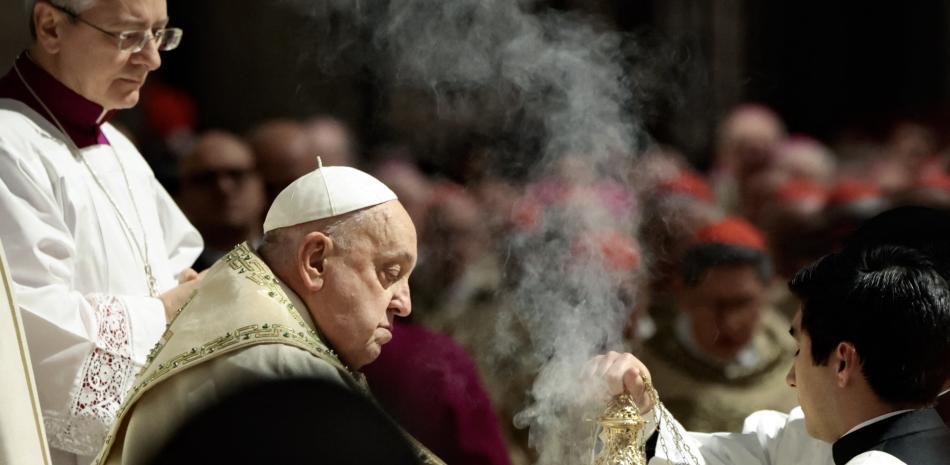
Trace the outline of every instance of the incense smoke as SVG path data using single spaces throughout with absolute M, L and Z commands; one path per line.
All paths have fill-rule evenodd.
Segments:
M 531 443 L 539 452 L 539 464 L 579 462 L 590 453 L 590 429 L 579 422 L 574 407 L 580 391 L 579 375 L 584 362 L 597 353 L 622 347 L 622 329 L 629 307 L 621 301 L 620 292 L 631 273 L 619 273 L 605 260 L 601 250 L 612 243 L 612 234 L 630 234 L 636 226 L 635 203 L 624 193 L 625 177 L 634 153 L 645 144 L 646 135 L 640 132 L 634 90 L 647 84 L 631 80 L 624 68 L 624 38 L 582 16 L 547 9 L 531 2 L 508 0 L 450 0 L 328 1 L 282 0 L 311 19 L 318 30 L 313 58 L 328 68 L 368 69 L 382 86 L 407 87 L 424 91 L 438 103 L 440 117 L 449 119 L 485 111 L 525 143 L 512 149 L 508 155 L 533 160 L 531 175 L 537 182 L 530 189 L 543 212 L 534 226 L 513 237 L 508 249 L 518 264 L 512 301 L 498 328 L 507 328 L 514 322 L 525 329 L 530 340 L 506 339 L 503 332 L 493 344 L 499 358 L 518 357 L 538 361 L 540 371 L 530 394 L 533 402 L 514 419 L 518 425 L 531 427 Z

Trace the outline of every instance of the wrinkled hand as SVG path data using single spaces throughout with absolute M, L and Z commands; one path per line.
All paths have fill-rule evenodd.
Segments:
M 610 395 L 618 395 L 626 392 L 630 394 L 643 415 L 647 413 L 653 408 L 653 400 L 646 387 L 645 380 L 650 380 L 650 373 L 646 366 L 638 359 L 630 353 L 620 353 L 612 351 L 604 355 L 599 355 L 588 361 L 584 371 L 585 379 L 601 380 L 605 382 Z
M 179 275 L 179 285 L 167 291 L 159 296 L 164 306 L 166 322 L 170 322 L 174 317 L 182 306 L 186 303 L 200 283 L 206 272 L 198 273 L 189 268 Z

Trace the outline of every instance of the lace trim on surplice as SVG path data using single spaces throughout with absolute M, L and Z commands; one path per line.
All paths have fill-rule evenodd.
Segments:
M 134 379 L 134 364 L 132 358 L 131 333 L 128 310 L 123 302 L 114 296 L 96 294 L 88 297 L 98 319 L 98 333 L 94 349 L 87 358 L 79 373 L 80 384 L 72 389 L 68 414 L 62 416 L 46 414 L 44 418 L 51 447 L 82 455 L 93 455 L 98 452 Z

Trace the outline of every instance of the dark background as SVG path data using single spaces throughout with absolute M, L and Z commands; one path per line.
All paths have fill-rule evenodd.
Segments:
M 534 7 L 579 12 L 593 17 L 604 27 L 625 31 L 645 54 L 633 66 L 661 77 L 666 86 L 648 90 L 642 112 L 649 131 L 659 141 L 679 147 L 698 165 L 705 166 L 718 119 L 734 104 L 751 101 L 764 103 L 778 110 L 792 131 L 810 134 L 830 143 L 848 135 L 883 138 L 894 121 L 908 119 L 933 124 L 942 139 L 946 129 L 950 79 L 948 75 L 950 11 L 946 2 L 851 2 L 722 0 L 717 2 L 678 0 L 549 0 Z M 334 31 L 315 31 L 311 22 L 276 0 L 169 0 L 171 22 L 187 31 L 181 48 L 164 56 L 164 66 L 154 77 L 188 91 L 198 103 L 200 126 L 244 131 L 262 119 L 278 116 L 306 117 L 318 113 L 335 114 L 353 125 L 366 147 L 397 140 L 427 143 L 412 133 L 437 131 L 441 124 L 406 124 L 405 101 L 427 106 L 426 98 L 413 99 L 412 92 L 396 97 L 363 68 L 324 69 L 317 65 L 315 41 L 323 34 L 346 36 L 349 26 L 341 20 L 333 24 Z M 0 69 L 5 70 L 28 39 L 20 0 L 6 0 L 0 15 Z

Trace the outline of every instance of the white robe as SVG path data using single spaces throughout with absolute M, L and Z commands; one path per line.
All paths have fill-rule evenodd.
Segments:
M 885 452 L 879 451 L 869 451 L 861 454 L 848 461 L 846 465 L 907 465 L 905 462 Z
M 166 327 L 162 301 L 150 296 L 141 256 L 128 238 L 112 205 L 80 160 L 74 158 L 58 129 L 23 103 L 9 99 L 0 99 L 0 234 L 5 247 L 28 341 L 46 428 L 56 464 L 87 463 L 98 450 L 135 375 Z M 80 151 L 107 188 L 141 244 L 143 234 L 116 157 L 121 157 L 146 234 L 149 258 L 160 293 L 177 285 L 176 275 L 191 265 L 202 249 L 201 238 L 156 179 L 137 149 L 108 123 L 101 128 L 112 145 L 96 145 Z
M 741 433 L 688 433 L 677 421 L 673 425 L 686 442 L 698 460 L 698 465 L 834 465 L 831 448 L 831 444 L 811 437 L 805 430 L 803 413 L 799 406 L 787 414 L 775 411 L 759 411 L 749 416 L 745 421 Z M 655 457 L 650 461 L 650 465 L 694 463 L 676 452 L 670 425 L 663 423 Z M 669 458 L 661 445 L 666 441 Z M 875 462 L 862 462 L 868 465 Z

